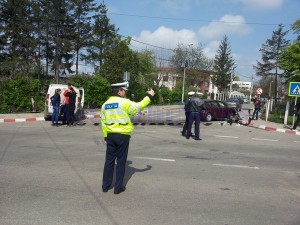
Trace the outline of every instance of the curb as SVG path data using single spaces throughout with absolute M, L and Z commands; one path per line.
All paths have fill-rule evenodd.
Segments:
M 280 132 L 288 134 L 296 135 L 300 135 L 300 131 L 296 131 L 290 130 L 279 128 L 270 127 L 265 125 L 261 125 L 256 128 L 263 129 L 269 131 L 273 131 Z
M 45 118 L 43 117 L 34 117 L 30 118 L 12 118 L 0 119 L 0 123 L 10 123 L 27 122 L 36 122 L 45 121 Z M 284 133 L 294 135 L 300 135 L 300 131 L 296 131 L 279 128 L 269 127 L 271 126 L 261 125 L 257 126 L 249 125 L 249 127 L 254 127 L 268 131 L 272 131 Z M 85 115 L 84 114 L 83 119 L 96 119 L 101 118 L 101 115 L 99 114 L 96 114 L 92 115 Z M 169 123 L 172 125 L 174 125 L 174 123 Z M 152 122 L 151 126 L 153 124 Z M 135 124 L 137 124 L 136 122 Z
M 0 119 L 0 123 L 7 123 L 28 122 L 36 122 L 45 121 L 45 118 L 43 117 L 34 117 L 30 118 L 10 118 Z M 81 118 L 84 120 L 85 119 L 89 119 L 96 118 L 94 119 L 100 118 L 100 114 L 96 114 L 92 115 L 85 115 Z
M 16 118 L 12 119 L 8 118 L 4 119 L 0 119 L 0 123 L 7 123 L 22 122 L 30 122 L 45 121 L 44 117 L 36 117 L 32 118 Z

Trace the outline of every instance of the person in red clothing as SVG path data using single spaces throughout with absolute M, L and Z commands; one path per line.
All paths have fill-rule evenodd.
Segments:
M 67 104 L 66 110 L 67 112 L 67 125 L 69 126 L 73 126 L 74 124 L 74 113 L 76 106 L 76 97 L 77 93 L 75 91 L 72 86 L 69 89 L 69 91 L 65 93 Z
M 254 111 L 252 116 L 252 120 L 256 119 L 257 121 L 258 119 L 258 114 L 260 110 L 260 107 L 261 103 L 257 96 L 254 96 L 253 104 L 254 106 Z
M 67 118 L 68 120 L 67 114 L 67 110 L 69 102 L 69 96 L 66 96 L 66 92 L 67 93 L 71 90 L 69 89 L 73 86 L 70 84 L 68 84 L 68 89 L 66 89 L 63 93 L 64 99 L 64 103 L 61 108 L 60 113 L 60 114 L 62 117 L 62 123 L 63 125 L 67 123 Z

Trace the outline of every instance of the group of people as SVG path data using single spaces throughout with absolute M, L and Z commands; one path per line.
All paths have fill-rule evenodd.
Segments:
M 192 128 L 193 122 L 195 122 L 194 133 L 194 139 L 197 140 L 202 140 L 200 137 L 200 122 L 201 118 L 200 117 L 200 113 L 202 105 L 201 100 L 196 94 L 195 92 L 189 92 L 188 94 L 188 98 L 185 103 L 185 114 L 186 118 L 184 126 L 183 125 L 182 136 L 183 136 L 187 137 L 185 138 L 189 140 L 192 135 Z
M 76 98 L 77 94 L 72 85 L 68 84 L 68 88 L 62 93 L 62 89 L 57 89 L 56 88 L 55 93 L 51 98 L 51 102 L 53 107 L 52 122 L 52 126 L 58 126 L 58 117 L 61 116 L 62 118 L 62 125 L 66 124 L 69 126 L 73 126 L 74 124 L 75 118 L 74 113 L 76 106 Z

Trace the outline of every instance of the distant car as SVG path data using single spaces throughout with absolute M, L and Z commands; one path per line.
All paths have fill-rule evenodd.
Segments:
M 239 99 L 237 98 L 230 98 L 225 101 L 230 107 L 231 107 L 237 110 L 237 111 L 241 111 L 242 105 Z
M 213 120 L 228 120 L 232 118 L 232 116 L 236 114 L 236 112 L 234 108 L 228 106 L 225 102 L 221 101 L 213 100 L 204 100 L 203 103 L 201 113 L 201 119 L 205 121 L 209 122 Z

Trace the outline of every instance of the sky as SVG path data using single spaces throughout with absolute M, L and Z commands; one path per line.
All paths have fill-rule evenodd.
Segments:
M 262 44 L 272 37 L 272 33 L 278 29 L 278 25 L 282 24 L 285 30 L 290 30 L 290 25 L 300 18 L 300 0 L 108 0 L 104 2 L 108 9 L 108 16 L 110 23 L 120 30 L 117 32 L 124 37 L 128 36 L 132 37 L 131 47 L 136 50 L 140 51 L 144 49 L 154 50 L 160 54 L 159 58 L 163 58 L 170 54 L 171 50 L 176 48 L 180 43 L 188 47 L 192 42 L 194 46 L 202 46 L 204 52 L 207 57 L 214 58 L 222 39 L 227 35 L 231 48 L 231 54 L 236 63 L 235 73 L 239 76 L 241 81 L 251 81 L 252 76 L 254 77 L 253 81 L 259 80 L 255 75 L 253 67 L 257 60 L 261 61 L 261 54 L 259 50 Z M 296 37 L 291 30 L 285 39 L 294 40 Z M 100 3 L 104 0 L 96 0 Z

